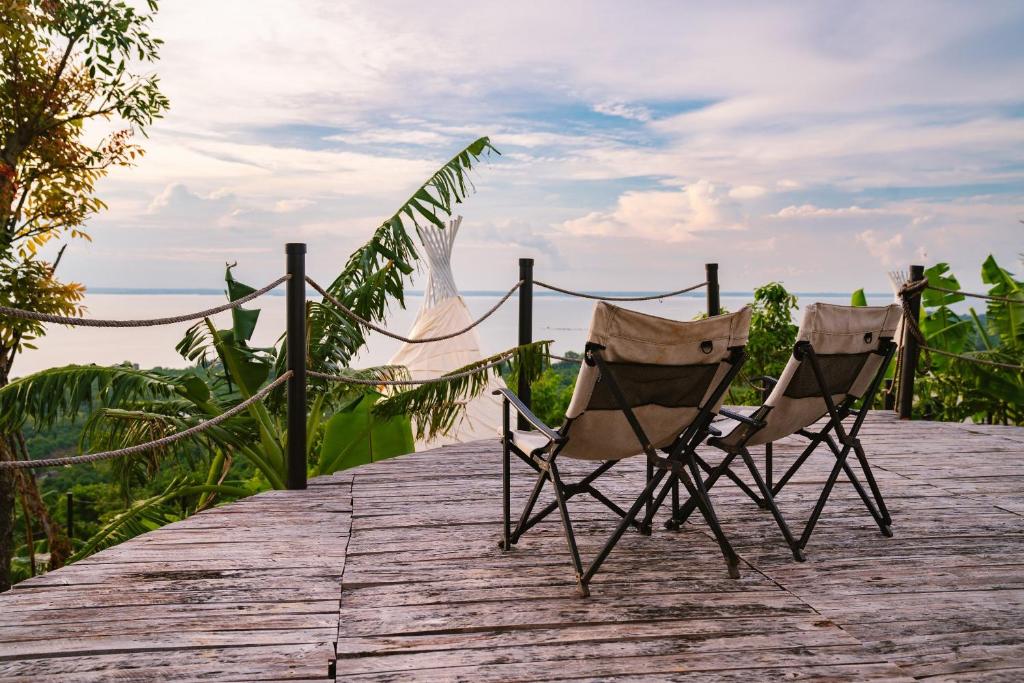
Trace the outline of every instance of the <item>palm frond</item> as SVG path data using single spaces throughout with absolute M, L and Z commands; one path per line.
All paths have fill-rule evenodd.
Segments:
M 0 390 L 0 430 L 7 432 L 19 429 L 29 417 L 40 428 L 50 427 L 57 419 L 72 418 L 96 405 L 117 405 L 136 399 L 161 399 L 186 394 L 186 383 L 180 378 L 126 366 L 71 365 L 45 370 L 16 380 Z
M 468 402 L 480 394 L 488 385 L 492 377 L 500 376 L 500 366 L 489 368 L 485 367 L 510 354 L 511 377 L 518 379 L 523 372 L 531 383 L 539 378 L 548 364 L 548 348 L 551 341 L 540 341 L 514 348 L 455 370 L 448 374 L 457 374 L 468 371 L 479 370 L 470 375 L 444 382 L 425 384 L 412 389 L 400 392 L 378 402 L 373 409 L 374 414 L 382 418 L 404 415 L 409 416 L 415 424 L 417 439 L 430 439 L 449 430 L 463 413 Z
M 412 228 L 424 221 L 444 227 L 443 219 L 449 217 L 454 206 L 464 200 L 473 187 L 468 178 L 469 172 L 480 159 L 491 152 L 500 154 L 487 137 L 481 137 L 462 150 L 440 168 L 387 219 L 376 229 L 370 240 L 352 254 L 342 271 L 327 289 L 334 296 L 365 319 L 379 322 L 385 317 L 389 299 L 404 307 L 404 279 L 412 273 L 419 256 L 411 236 Z M 324 302 L 310 302 L 308 307 L 311 360 L 315 368 L 331 369 L 345 367 L 365 342 L 364 331 Z

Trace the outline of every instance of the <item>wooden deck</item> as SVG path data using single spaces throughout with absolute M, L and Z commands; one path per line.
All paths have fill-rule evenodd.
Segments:
M 712 492 L 717 511 L 744 561 L 740 580 L 728 580 L 718 549 L 700 524 L 672 534 L 657 526 L 652 538 L 629 532 L 594 581 L 590 599 L 574 597 L 572 575 L 556 519 L 541 526 L 508 555 L 498 551 L 500 463 L 497 443 L 477 442 L 414 455 L 315 480 L 307 492 L 269 492 L 166 527 L 0 595 L 0 680 L 343 680 L 358 681 L 450 680 L 487 681 L 579 679 L 592 680 L 1024 680 L 1024 429 L 899 421 L 881 412 L 868 419 L 863 439 L 894 518 L 894 538 L 883 538 L 842 479 L 800 565 L 792 560 L 770 518 L 725 483 Z M 820 452 L 778 500 L 785 514 L 798 527 L 832 462 Z M 582 549 L 591 554 L 609 531 L 609 514 L 579 498 L 572 501 Z M 609 474 L 605 489 L 621 501 L 638 488 L 641 461 Z M 797 442 L 777 448 L 777 462 L 791 459 Z M 529 482 L 521 466 L 515 494 L 521 499 Z

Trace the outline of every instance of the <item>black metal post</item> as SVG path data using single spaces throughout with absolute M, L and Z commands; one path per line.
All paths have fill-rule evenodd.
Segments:
M 533 272 L 534 260 L 530 258 L 519 258 L 519 277 L 522 282 L 518 294 L 519 304 L 518 345 L 524 345 L 532 343 L 533 285 Z M 517 393 L 520 399 L 528 408 L 532 408 L 532 393 L 530 383 L 524 373 L 520 373 Z M 517 429 L 524 430 L 530 429 L 530 425 L 524 416 L 520 414 L 517 420 Z
M 914 393 L 914 382 L 920 351 L 919 344 L 911 332 L 909 324 L 904 323 L 900 368 L 898 406 L 898 414 L 901 419 L 910 419 L 912 415 L 912 409 Z M 918 293 L 911 296 L 907 302 L 910 313 L 916 322 L 919 318 L 921 295 Z M 910 282 L 916 282 L 924 279 L 924 265 L 912 265 L 910 269 Z
M 718 263 L 709 263 L 705 265 L 706 274 L 707 308 L 708 317 L 718 316 L 721 312 L 720 299 L 720 292 L 718 276 Z
M 894 411 L 896 403 L 895 398 L 895 393 L 893 390 L 893 379 L 886 379 L 884 384 L 885 388 L 883 395 L 884 397 L 884 409 L 887 410 Z
M 66 534 L 69 540 L 74 540 L 74 512 L 73 493 L 69 491 L 66 494 Z
M 305 489 L 307 484 L 306 451 L 307 447 L 306 430 L 307 409 L 306 388 L 305 273 L 306 243 L 287 243 L 286 248 L 286 271 L 289 276 L 286 293 L 286 329 L 287 367 L 293 373 L 287 382 L 287 462 L 286 485 L 289 490 Z

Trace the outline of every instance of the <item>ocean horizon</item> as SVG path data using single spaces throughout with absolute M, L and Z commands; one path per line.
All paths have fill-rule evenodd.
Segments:
M 15 377 L 62 365 L 94 363 L 104 365 L 128 362 L 144 367 L 183 368 L 189 364 L 173 349 L 193 322 L 166 326 L 133 328 L 102 328 L 49 325 L 46 336 L 34 342 L 38 348 L 28 350 L 16 359 L 13 373 Z M 86 317 L 102 319 L 141 319 L 173 316 L 214 307 L 225 302 L 224 291 L 211 288 L 164 288 L 96 287 L 85 292 Z M 534 289 L 534 340 L 551 340 L 553 353 L 582 350 L 594 302 L 539 288 Z M 518 337 L 518 308 L 514 297 L 476 329 L 482 354 L 493 354 L 514 346 Z M 245 306 L 262 311 L 251 345 L 264 348 L 275 344 L 285 329 L 284 287 L 270 293 L 270 299 L 260 298 Z M 700 290 L 676 296 L 641 302 L 623 302 L 618 305 L 664 317 L 682 320 L 692 319 L 705 310 L 705 292 Z M 365 350 L 352 361 L 355 368 L 386 364 L 402 344 L 395 340 L 372 332 Z M 409 332 L 423 300 L 422 290 L 408 290 L 404 306 L 392 305 L 385 327 L 402 335 Z M 474 319 L 487 312 L 506 291 L 470 290 L 461 292 Z M 850 292 L 795 292 L 800 307 L 817 300 L 848 304 Z M 752 300 L 752 291 L 722 291 L 721 304 L 725 310 L 736 310 Z M 587 293 L 611 296 L 650 296 L 651 291 L 592 291 Z M 866 299 L 873 305 L 892 303 L 892 293 L 869 293 Z M 221 329 L 230 326 L 230 312 L 223 312 L 212 318 Z M 320 296 L 310 291 L 311 300 Z

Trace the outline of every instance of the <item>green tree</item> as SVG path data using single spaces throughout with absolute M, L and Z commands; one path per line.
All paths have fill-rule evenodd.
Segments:
M 753 310 L 746 352 L 748 356 L 739 378 L 729 390 L 728 402 L 739 405 L 757 405 L 761 403 L 761 395 L 765 377 L 778 378 L 785 366 L 792 351 L 798 329 L 793 321 L 792 312 L 797 309 L 797 297 L 789 293 L 780 282 L 770 282 L 755 289 L 752 306 Z
M 4 0 L 0 5 L 0 300 L 6 305 L 53 313 L 77 314 L 83 288 L 73 283 L 59 283 L 54 274 L 59 257 L 51 264 L 40 258 L 39 249 L 53 240 L 88 237 L 84 226 L 91 216 L 106 207 L 96 194 L 95 184 L 111 167 L 128 165 L 143 151 L 130 141 L 134 132 L 143 130 L 168 107 L 154 75 L 137 73 L 134 67 L 156 62 L 160 41 L 150 35 L 150 25 L 158 3 L 148 0 L 148 12 L 140 12 L 125 3 L 108 0 Z M 48 521 L 33 475 L 0 470 L 0 591 L 9 585 L 8 567 L 12 551 L 14 489 L 18 488 L 26 514 L 38 515 L 48 535 L 51 566 L 60 566 L 69 548 L 59 529 Z M 15 356 L 45 332 L 42 325 L 0 320 L 0 387 L 9 381 Z M 0 459 L 23 457 L 19 433 L 0 434 Z M 116 130 L 105 138 L 91 141 L 84 130 L 89 121 L 105 121 Z

